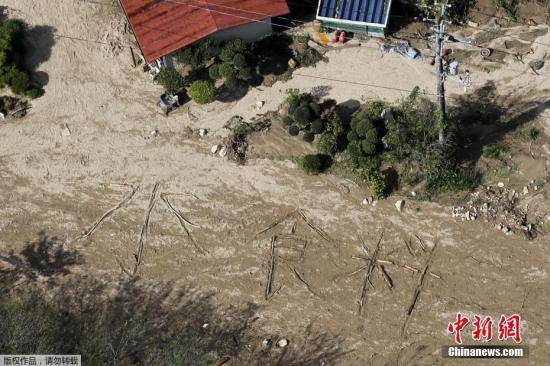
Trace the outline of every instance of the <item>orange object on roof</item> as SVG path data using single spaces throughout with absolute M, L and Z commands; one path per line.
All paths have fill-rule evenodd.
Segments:
M 289 13 L 289 9 L 285 0 L 119 0 L 128 18 L 146 61 L 150 62 L 188 45 L 221 30 Z

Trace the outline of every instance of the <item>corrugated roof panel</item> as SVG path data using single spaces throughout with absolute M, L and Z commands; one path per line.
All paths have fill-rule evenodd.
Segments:
M 272 17 L 287 14 L 289 10 L 285 0 L 119 0 L 127 16 L 146 60 L 150 62 L 195 42 L 217 31 L 240 25 L 262 20 Z
M 385 11 L 385 0 L 320 0 L 318 16 L 322 17 L 361 22 L 383 24 Z

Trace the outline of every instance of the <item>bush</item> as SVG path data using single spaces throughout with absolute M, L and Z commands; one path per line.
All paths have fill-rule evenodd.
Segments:
M 314 133 L 310 132 L 305 132 L 303 136 L 303 140 L 307 142 L 311 143 L 313 142 L 315 137 Z
M 241 83 L 238 79 L 234 77 L 229 77 L 231 78 L 227 78 L 224 83 L 225 87 L 231 91 L 236 91 L 239 87 L 241 84 Z
M 185 85 L 185 79 L 175 70 L 171 68 L 162 68 L 157 76 L 157 79 L 161 85 L 165 88 L 166 93 L 171 94 L 175 94 L 182 90 Z
M 330 117 L 329 128 L 330 131 L 337 137 L 343 135 L 345 131 L 344 125 L 338 112 L 334 110 Z
M 309 105 L 308 105 L 314 116 L 319 117 L 321 116 L 321 108 L 319 104 L 315 102 L 310 102 Z
M 285 116 L 282 120 L 282 122 L 283 126 L 287 127 L 291 125 L 292 125 L 293 121 L 294 122 L 289 116 Z
M 358 120 L 355 124 L 355 130 L 356 134 L 360 137 L 365 137 L 369 131 L 374 129 L 374 127 L 372 123 L 367 119 L 360 119 L 362 120 Z
M 216 80 L 220 78 L 221 77 L 220 72 L 220 68 L 219 64 L 215 64 L 211 66 L 208 71 L 211 79 Z
M 298 135 L 300 131 L 299 127 L 295 125 L 292 125 L 288 127 L 288 131 L 291 136 L 296 136 Z
M 347 140 L 350 142 L 356 141 L 360 138 L 359 137 L 355 131 L 352 130 L 347 133 Z
M 308 106 L 300 106 L 295 110 L 294 114 L 294 118 L 300 125 L 304 126 L 310 123 L 312 117 L 311 114 L 310 110 Z
M 12 90 L 15 94 L 24 95 L 26 91 L 30 89 L 30 77 L 26 72 L 18 70 L 14 67 L 12 67 L 8 75 L 9 82 Z
M 483 155 L 488 158 L 496 159 L 500 159 L 505 157 L 505 156 L 508 151 L 508 147 L 502 144 L 498 143 L 493 143 L 495 144 L 490 144 L 483 147 Z
M 299 161 L 299 165 L 307 174 L 314 175 L 321 173 L 323 168 L 323 160 L 321 154 L 309 154 L 302 157 Z
M 238 54 L 235 54 L 232 61 L 235 67 L 240 70 L 248 67 L 248 66 L 245 55 L 241 53 L 236 53 Z
M 312 122 L 310 127 L 310 131 L 315 134 L 320 134 L 324 132 L 324 124 L 322 120 L 321 119 L 317 119 Z
M 335 135 L 331 133 L 324 133 L 320 138 L 318 142 L 317 148 L 319 152 L 324 154 L 331 155 L 335 154 L 337 152 L 338 146 L 337 139 Z
M 372 121 L 376 121 L 382 119 L 381 115 L 383 111 L 385 106 L 383 102 L 379 101 L 369 101 L 366 106 L 368 118 Z
M 250 128 L 248 124 L 245 122 L 240 122 L 233 130 L 233 132 L 236 136 L 241 137 L 241 138 L 245 136 L 250 132 Z
M 229 62 L 225 62 L 221 64 L 220 63 L 218 71 L 221 76 L 222 77 L 226 79 L 235 76 L 236 72 L 232 64 L 228 63 Z
M 215 87 L 212 82 L 204 80 L 199 80 L 194 82 L 189 89 L 189 94 L 193 100 L 199 104 L 206 104 L 215 101 L 216 91 Z
M 384 174 L 378 170 L 371 170 L 368 175 L 368 184 L 370 188 L 373 195 L 377 198 L 381 198 L 387 195 L 389 190 L 389 186 L 386 178 Z

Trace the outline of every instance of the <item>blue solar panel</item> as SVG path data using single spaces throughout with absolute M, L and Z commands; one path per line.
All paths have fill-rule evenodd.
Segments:
M 385 11 L 385 0 L 320 0 L 318 16 L 328 18 L 332 18 L 359 22 L 383 24 Z

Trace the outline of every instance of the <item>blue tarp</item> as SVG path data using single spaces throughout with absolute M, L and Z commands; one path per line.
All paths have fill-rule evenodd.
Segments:
M 371 23 L 384 24 L 385 4 L 385 0 L 320 0 L 318 16 L 323 17 L 360 22 Z

